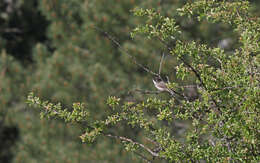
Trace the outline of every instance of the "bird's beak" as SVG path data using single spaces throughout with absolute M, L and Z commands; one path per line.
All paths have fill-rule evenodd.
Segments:
M 156 84 L 156 82 L 153 78 L 153 83 Z

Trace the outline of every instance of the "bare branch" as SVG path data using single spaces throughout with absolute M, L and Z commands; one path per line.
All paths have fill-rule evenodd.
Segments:
M 195 76 L 197 77 L 200 82 L 200 83 L 206 90 L 206 86 L 202 80 L 200 74 L 196 71 L 194 67 L 192 67 L 188 62 L 184 61 L 186 60 L 182 57 L 180 58 L 183 63 L 189 68 L 193 71 L 191 72 L 194 72 Z
M 139 92 L 143 94 L 158 94 L 161 92 L 159 91 L 151 91 L 138 89 L 134 89 L 133 91 Z
M 90 26 L 93 28 L 97 30 L 107 36 L 108 39 L 110 40 L 119 47 L 119 49 L 123 52 L 130 58 L 131 58 L 134 63 L 135 64 L 147 72 L 153 75 L 159 76 L 158 75 L 158 74 L 152 71 L 148 68 L 137 62 L 138 61 L 134 58 L 136 57 L 134 57 L 128 53 L 128 51 L 123 48 L 118 41 L 114 40 L 116 39 L 114 38 L 105 31 L 95 26 Z
M 158 153 L 154 152 L 149 148 L 140 143 L 133 141 L 132 139 L 121 136 L 112 135 L 110 134 L 106 134 L 105 136 L 121 140 L 121 141 L 125 141 L 130 143 L 134 143 L 132 144 L 137 145 L 145 150 L 153 156 L 156 157 L 160 156 L 159 155 Z
M 162 65 L 162 63 L 164 59 L 164 52 L 161 57 L 160 65 L 159 70 L 158 74 L 159 73 L 160 76 Z
M 159 143 L 147 137 L 145 139 L 153 144 L 157 146 L 159 146 Z

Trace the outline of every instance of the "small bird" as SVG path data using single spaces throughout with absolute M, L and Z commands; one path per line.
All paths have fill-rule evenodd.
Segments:
M 175 96 L 175 95 L 174 91 L 173 91 L 167 87 L 167 84 L 160 78 L 162 77 L 157 77 L 157 76 L 153 78 L 153 82 L 155 87 L 160 91 L 163 92 L 164 91 L 168 92 L 172 95 Z
M 155 86 L 158 90 L 162 92 L 164 91 L 170 93 L 172 97 L 175 97 L 175 99 L 179 99 L 182 98 L 186 99 L 186 97 L 180 93 L 169 88 L 167 86 L 166 82 L 164 82 L 160 76 L 157 76 L 153 78 L 153 82 Z

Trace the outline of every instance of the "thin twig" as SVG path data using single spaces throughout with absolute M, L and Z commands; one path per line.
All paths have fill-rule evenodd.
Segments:
M 183 57 L 180 57 L 181 61 L 188 67 L 193 71 L 191 72 L 195 72 L 194 73 L 200 82 L 200 83 L 206 90 L 206 86 L 202 80 L 200 74 L 196 71 L 194 67 L 192 67 L 188 62 L 187 63 Z
M 153 144 L 157 146 L 159 146 L 159 143 L 147 137 L 145 139 Z
M 134 151 L 135 154 L 137 155 L 143 160 L 148 163 L 152 163 L 153 162 L 141 154 L 137 152 Z
M 116 38 L 114 38 L 105 31 L 95 26 L 90 26 L 93 28 L 106 35 L 109 40 L 110 40 L 118 46 L 120 50 L 126 54 L 129 58 L 131 58 L 134 63 L 135 64 L 147 72 L 153 75 L 159 76 L 158 75 L 158 74 L 149 69 L 141 64 L 137 62 L 138 61 L 134 58 L 136 57 L 134 57 L 128 53 L 128 51 L 123 48 L 119 42 L 114 39 Z
M 161 57 L 160 63 L 159 72 L 158 72 L 160 76 L 162 65 L 162 63 L 164 59 L 164 52 Z
M 178 96 L 186 99 L 187 98 L 180 93 L 173 89 L 169 89 L 173 92 L 170 92 L 172 96 L 176 97 L 177 98 L 175 95 L 179 95 Z
M 156 157 L 160 156 L 159 155 L 159 154 L 154 152 L 149 148 L 140 143 L 133 141 L 132 139 L 121 136 L 114 135 L 108 134 L 105 135 L 105 136 L 121 140 L 122 141 L 124 141 L 132 143 L 135 145 L 137 145 L 145 150 L 153 156 Z
M 129 138 L 121 136 L 114 135 L 102 132 L 101 132 L 103 136 L 110 137 L 116 139 L 118 139 L 122 141 L 133 143 L 135 145 L 137 145 L 145 150 L 149 153 L 154 157 L 159 157 L 159 154 L 155 152 L 154 152 L 149 148 L 144 145 Z M 84 124 L 88 127 L 86 128 L 94 129 L 93 127 L 86 124 Z
M 159 91 L 151 91 L 138 89 L 134 89 L 133 91 L 139 92 L 145 94 L 158 94 L 161 92 Z

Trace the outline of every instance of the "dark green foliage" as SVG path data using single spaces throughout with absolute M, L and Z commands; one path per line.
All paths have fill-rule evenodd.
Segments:
M 38 7 L 38 2 L 31 0 L 24 2 L 20 0 L 3 0 L 0 4 L 0 39 L 1 43 L 0 45 L 0 49 L 5 48 L 8 53 L 23 62 L 26 63 L 31 60 L 31 51 L 36 42 L 43 42 L 47 40 L 45 33 L 48 23 L 47 21 L 36 8 Z
M 13 126 L 1 126 L 0 131 L 0 140 L 1 144 L 0 149 L 0 162 L 11 162 L 13 155 L 12 151 L 11 153 L 12 148 L 17 140 L 19 136 L 19 131 L 17 127 Z

